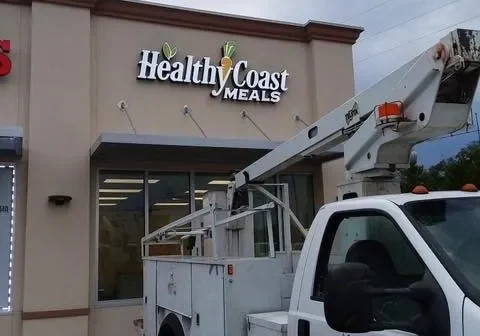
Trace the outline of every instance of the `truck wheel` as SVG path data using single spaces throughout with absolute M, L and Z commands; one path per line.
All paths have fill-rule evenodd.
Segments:
M 163 321 L 160 327 L 159 334 L 159 336 L 185 336 L 182 326 L 180 322 L 177 317 L 173 314 L 169 314 Z

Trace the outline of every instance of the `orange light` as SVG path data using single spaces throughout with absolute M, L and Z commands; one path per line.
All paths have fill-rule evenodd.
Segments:
M 427 188 L 425 186 L 419 185 L 420 186 L 416 186 L 412 191 L 413 194 L 428 194 L 429 192 Z
M 467 192 L 476 192 L 478 191 L 477 187 L 473 184 L 464 184 L 466 185 L 462 186 L 461 190 Z
M 394 102 L 390 103 L 386 102 L 383 104 L 379 105 L 378 111 L 379 119 L 382 121 L 384 121 L 392 119 L 398 119 L 402 118 L 403 114 L 402 107 L 402 103 L 400 102 Z
M 230 276 L 232 276 L 234 272 L 233 267 L 233 265 L 232 264 L 228 264 L 227 269 L 227 274 Z

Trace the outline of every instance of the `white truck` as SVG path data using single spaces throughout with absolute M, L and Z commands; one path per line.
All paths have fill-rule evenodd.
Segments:
M 320 336 L 366 333 L 370 335 L 387 335 L 476 336 L 480 331 L 480 195 L 474 185 L 467 185 L 456 191 L 431 192 L 421 185 L 408 193 L 401 194 L 398 170 L 409 166 L 413 144 L 459 130 L 467 125 L 480 73 L 480 31 L 457 29 L 448 34 L 436 44 L 370 88 L 347 101 L 234 176 L 226 191 L 207 192 L 203 199 L 204 208 L 165 226 L 142 238 L 144 271 L 144 334 L 150 336 Z M 343 145 L 347 181 L 338 187 L 338 201 L 323 205 L 307 230 L 290 209 L 288 184 L 275 185 L 277 193 L 269 192 L 263 180 L 305 157 L 326 155 L 330 150 Z M 262 216 L 268 231 L 269 256 L 256 258 L 253 252 L 253 216 Z M 172 241 L 182 244 L 190 240 L 194 245 L 191 255 L 149 256 L 150 244 L 166 244 Z M 306 237 L 301 251 L 292 251 L 291 227 Z M 275 249 L 272 214 L 279 209 L 279 245 Z M 261 193 L 271 201 L 259 206 L 253 206 L 253 193 Z

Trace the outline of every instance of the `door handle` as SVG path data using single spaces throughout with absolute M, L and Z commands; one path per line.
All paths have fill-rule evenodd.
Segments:
M 309 321 L 301 319 L 299 319 L 298 324 L 298 328 L 297 332 L 298 336 L 310 336 L 310 325 Z

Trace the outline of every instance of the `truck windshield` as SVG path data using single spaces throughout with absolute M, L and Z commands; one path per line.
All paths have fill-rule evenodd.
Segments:
M 467 197 L 408 202 L 404 207 L 408 216 L 414 220 L 424 234 L 426 240 L 443 263 L 468 296 L 473 295 L 477 297 L 480 292 L 480 198 L 476 197 Z

